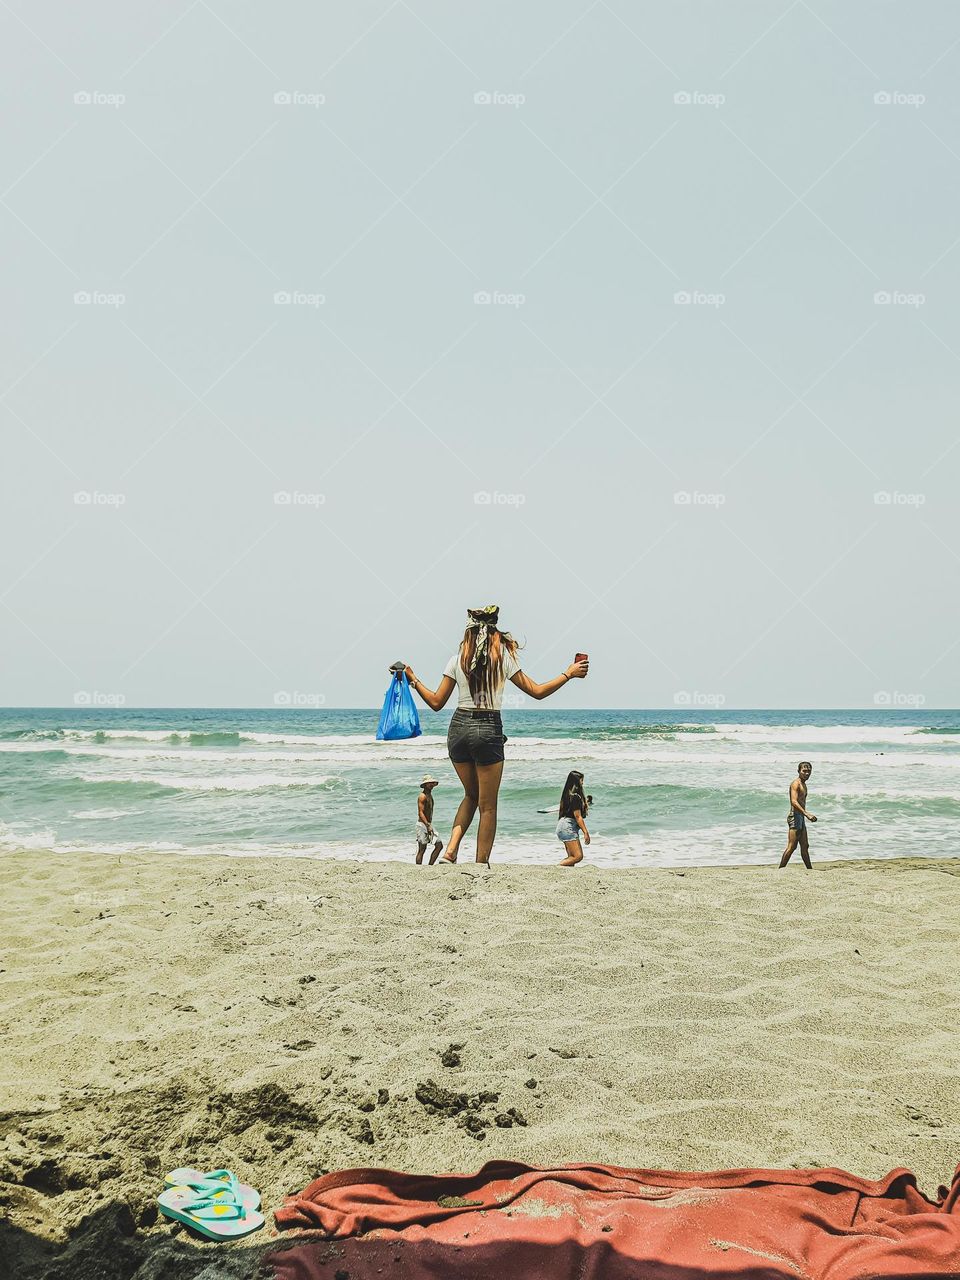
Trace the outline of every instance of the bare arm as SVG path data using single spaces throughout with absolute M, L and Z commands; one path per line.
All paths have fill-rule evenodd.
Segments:
M 586 660 L 569 665 L 567 669 L 558 676 L 542 684 L 535 681 L 522 671 L 517 672 L 511 679 L 512 683 L 533 699 L 540 700 L 550 696 L 572 679 L 581 679 L 585 677 L 588 671 L 589 664 Z
M 573 812 L 573 818 L 579 828 L 582 832 L 584 837 L 584 841 L 588 846 L 590 843 L 590 836 L 584 821 L 583 813 L 578 809 Z
M 456 686 L 456 681 L 449 676 L 443 675 L 436 691 L 431 691 L 416 677 L 412 669 L 408 665 L 405 670 L 410 686 L 415 690 L 430 709 L 436 712 L 444 707 Z
M 430 821 L 426 814 L 425 797 L 422 791 L 418 798 L 418 820 L 424 824 L 429 830 L 431 825 Z

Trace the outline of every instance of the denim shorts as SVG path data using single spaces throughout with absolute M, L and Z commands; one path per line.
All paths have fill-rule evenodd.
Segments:
M 476 715 L 468 710 L 456 709 L 450 723 L 447 737 L 448 755 L 453 764 L 475 763 L 481 766 L 504 762 L 504 740 L 501 713 L 491 711 Z
M 580 830 L 575 820 L 571 817 L 562 817 L 558 822 L 556 830 L 557 839 L 565 843 L 574 840 L 580 839 Z

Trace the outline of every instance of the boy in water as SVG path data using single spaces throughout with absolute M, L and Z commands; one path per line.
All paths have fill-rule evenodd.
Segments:
M 424 853 L 428 845 L 434 841 L 434 847 L 429 859 L 429 865 L 434 864 L 444 844 L 437 836 L 432 823 L 434 808 L 433 790 L 439 781 L 428 774 L 422 779 L 420 793 L 418 797 L 418 818 L 416 830 L 417 845 L 416 864 L 422 864 Z
M 780 862 L 780 868 L 785 867 L 798 845 L 804 865 L 807 869 L 812 869 L 809 853 L 806 822 L 817 822 L 816 816 L 806 810 L 807 790 L 807 782 L 812 772 L 812 765 L 805 760 L 798 764 L 798 777 L 792 781 L 789 789 L 790 809 L 788 813 L 788 836 L 787 845 Z

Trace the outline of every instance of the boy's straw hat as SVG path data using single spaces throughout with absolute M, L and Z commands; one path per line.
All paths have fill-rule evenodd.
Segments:
M 439 780 L 433 777 L 429 774 L 425 774 L 421 781 L 421 786 L 431 783 L 438 784 Z

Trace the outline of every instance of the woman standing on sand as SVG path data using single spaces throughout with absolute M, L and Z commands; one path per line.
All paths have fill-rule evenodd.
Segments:
M 557 837 L 564 845 L 566 856 L 559 865 L 564 866 L 573 866 L 582 861 L 584 855 L 580 840 L 581 831 L 586 845 L 590 845 L 590 836 L 585 824 L 588 802 L 583 790 L 584 774 L 578 771 L 571 771 L 568 775 L 561 796 L 559 808 L 559 819 L 556 831 Z
M 468 610 L 466 629 L 458 650 L 447 663 L 436 692 L 425 687 L 408 665 L 405 670 L 410 685 L 433 711 L 441 711 L 456 687 L 459 703 L 450 723 L 447 740 L 448 754 L 465 790 L 442 861 L 456 863 L 459 846 L 478 808 L 480 813 L 476 855 L 476 862 L 488 864 L 496 832 L 498 796 L 504 764 L 504 738 L 501 715 L 503 691 L 507 679 L 533 699 L 545 699 L 572 679 L 586 677 L 589 663 L 585 660 L 571 664 L 563 673 L 540 685 L 522 671 L 516 656 L 518 645 L 511 635 L 498 629 L 499 606 L 493 605 Z

